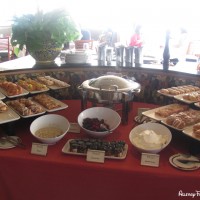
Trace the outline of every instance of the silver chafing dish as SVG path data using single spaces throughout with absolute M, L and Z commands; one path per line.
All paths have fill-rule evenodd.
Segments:
M 87 107 L 87 100 L 93 103 L 93 106 L 96 106 L 96 104 L 102 104 L 105 106 L 114 107 L 114 104 L 121 103 L 123 104 L 122 115 L 122 121 L 125 121 L 124 122 L 128 120 L 128 112 L 130 108 L 128 104 L 129 102 L 133 100 L 134 96 L 135 93 L 139 93 L 140 91 L 140 84 L 131 79 L 114 75 L 106 75 L 84 81 L 78 88 L 81 92 L 82 98 L 82 110 L 86 109 Z

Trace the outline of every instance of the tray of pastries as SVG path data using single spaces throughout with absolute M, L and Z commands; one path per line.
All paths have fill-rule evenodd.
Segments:
M 9 107 L 3 102 L 0 100 L 0 124 L 1 124 L 13 121 L 20 119 L 20 116 Z
M 19 85 L 15 83 L 8 81 L 3 81 L 5 82 L 1 82 L 0 85 L 0 92 L 2 93 L 9 98 L 13 98 L 26 95 L 29 93 L 28 91 Z
M 171 115 L 167 117 L 163 120 L 161 122 L 166 125 L 171 127 L 177 130 L 183 130 L 188 127 L 197 123 L 200 122 L 200 112 L 199 110 L 195 110 L 190 108 L 191 109 L 189 109 L 185 111 L 174 114 Z
M 35 95 L 32 97 L 29 98 L 34 101 L 43 106 L 44 109 L 48 112 L 52 112 L 64 109 L 68 107 L 68 105 L 48 95 L 44 93 L 39 94 Z
M 172 87 L 168 88 L 164 88 L 157 91 L 157 92 L 161 94 L 169 97 L 173 97 L 177 95 L 184 94 L 200 90 L 200 88 L 196 86 L 190 85 L 184 85 L 182 86 Z
M 44 84 L 49 88 L 53 90 L 64 88 L 66 88 L 70 86 L 69 84 L 63 81 L 57 79 L 50 76 L 40 76 L 36 78 L 38 81 Z
M 190 126 L 183 130 L 183 132 L 184 134 L 189 136 L 195 139 L 200 141 L 200 122 L 195 124 L 191 126 Z
M 32 94 L 44 92 L 48 91 L 49 89 L 46 85 L 39 82 L 30 78 L 29 78 L 22 80 L 23 79 L 19 80 L 18 80 L 17 84 L 19 85 L 28 91 Z
M 94 150 L 105 151 L 105 158 L 112 159 L 125 159 L 127 154 L 128 149 L 128 145 L 123 141 L 105 141 L 98 139 L 69 139 L 62 149 L 62 152 L 66 154 L 75 155 L 87 156 L 87 150 L 89 149 Z
M 178 113 L 189 109 L 189 106 L 188 105 L 180 104 L 172 104 L 164 106 L 149 110 L 142 112 L 142 116 L 143 115 L 152 119 L 159 121 L 161 121 L 172 114 Z
M 0 100 L 5 99 L 7 97 L 5 95 L 0 92 Z
M 194 105 L 199 108 L 200 108 L 200 100 L 199 102 L 195 102 Z
M 9 106 L 19 115 L 24 118 L 32 117 L 35 116 L 43 114 L 47 111 L 41 106 L 35 102 L 29 99 L 23 98 L 19 98 L 19 99 L 8 101 L 5 103 Z
M 178 95 L 177 94 L 174 98 L 185 103 L 189 103 L 187 104 L 194 103 L 200 101 L 200 90 L 198 91 L 196 91 L 184 94 Z

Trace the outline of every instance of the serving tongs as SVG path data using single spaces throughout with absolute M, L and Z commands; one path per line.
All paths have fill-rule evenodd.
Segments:
M 195 163 L 199 163 L 200 165 L 200 161 L 198 157 L 194 158 L 190 156 L 192 155 L 188 154 L 181 154 L 181 157 L 176 159 L 178 160 L 177 161 L 184 164 Z
M 14 138 L 10 136 L 6 135 L 5 135 L 1 138 L 0 139 L 0 140 L 5 141 L 6 143 L 6 141 L 14 145 L 15 146 L 22 148 L 26 148 L 25 144 L 23 144 L 20 138 Z
M 188 159 L 180 159 L 182 158 L 176 160 L 184 164 L 193 163 L 199 163 L 200 165 L 200 160 Z

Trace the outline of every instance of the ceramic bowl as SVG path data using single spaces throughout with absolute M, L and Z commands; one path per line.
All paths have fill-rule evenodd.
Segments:
M 95 138 L 104 137 L 108 135 L 113 132 L 119 126 L 121 122 L 121 118 L 119 114 L 115 111 L 109 108 L 103 107 L 91 107 L 93 108 L 89 108 L 81 112 L 78 117 L 78 122 L 79 126 L 83 129 L 86 134 Z M 86 118 L 97 118 L 100 120 L 102 120 L 103 119 L 106 124 L 109 125 L 109 131 L 95 131 L 89 130 L 83 127 L 83 120 Z
M 38 140 L 43 143 L 50 144 L 54 144 L 61 140 L 67 133 L 70 127 L 70 124 L 68 120 L 64 117 L 60 115 L 54 114 L 46 114 L 48 115 L 44 115 L 37 118 L 31 123 L 30 127 L 30 131 L 33 136 Z M 43 130 L 46 129 L 46 131 L 48 127 L 48 131 L 44 134 L 42 136 L 38 136 L 37 131 L 43 129 Z M 50 132 L 50 128 L 51 130 L 55 129 L 59 129 L 60 131 L 60 133 L 56 135 Z
M 139 152 L 144 153 L 158 153 L 162 150 L 168 146 L 172 138 L 172 135 L 170 131 L 167 127 L 163 125 L 158 123 L 153 123 L 149 122 L 137 126 L 130 131 L 129 137 L 130 141 L 132 144 Z

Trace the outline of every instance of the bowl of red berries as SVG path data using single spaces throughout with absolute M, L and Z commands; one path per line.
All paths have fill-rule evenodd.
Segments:
M 120 124 L 121 122 L 121 118 L 119 114 L 115 111 L 109 108 L 105 107 L 93 107 L 85 110 L 80 113 L 77 120 L 79 125 L 84 131 L 87 134 L 95 138 L 104 137 L 108 135 L 114 131 Z

